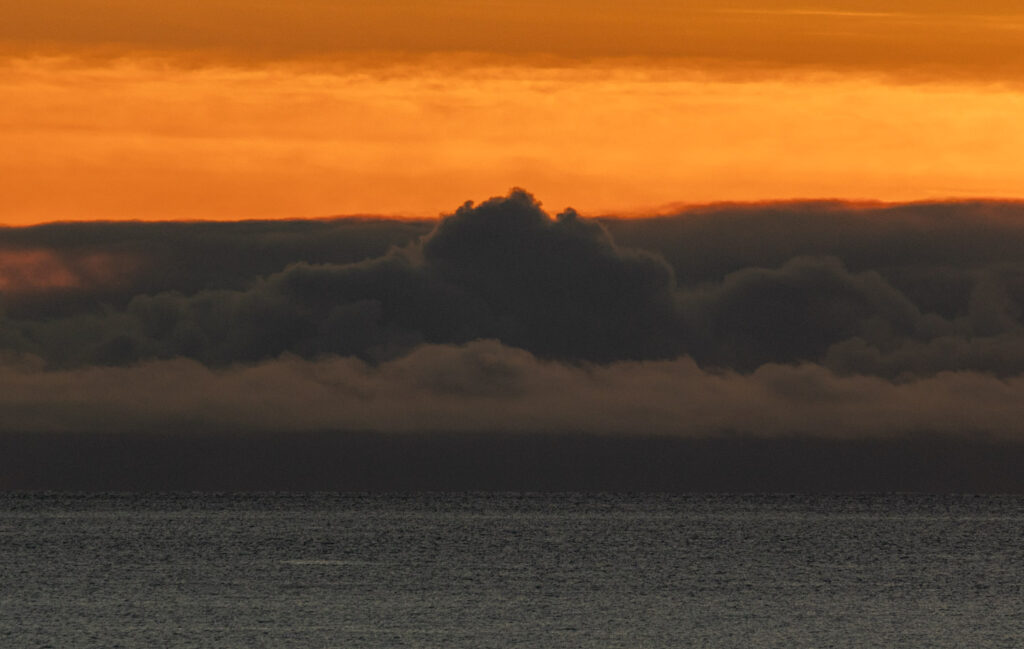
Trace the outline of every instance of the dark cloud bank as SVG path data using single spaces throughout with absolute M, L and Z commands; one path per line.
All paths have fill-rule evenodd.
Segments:
M 999 202 L 863 205 L 812 203 L 712 206 L 647 220 L 584 219 L 570 210 L 551 218 L 525 191 L 462 208 L 435 223 L 364 219 L 284 222 L 56 224 L 0 231 L 0 454 L 0 488 L 186 488 L 815 490 L 1024 490 L 1018 470 L 1024 455 L 1024 204 Z

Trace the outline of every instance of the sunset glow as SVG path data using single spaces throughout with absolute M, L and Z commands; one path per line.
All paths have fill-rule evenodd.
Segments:
M 486 490 L 937 493 L 1024 492 L 1024 27 L 1021 0 L 341 0 L 0 0 L 0 413 L 0 489 L 125 491 Z M 19 638 L 17 647 L 62 644 Z M 856 646 L 892 645 L 856 637 Z
M 571 205 L 586 213 L 651 213 L 669 204 L 807 198 L 899 201 L 951 197 L 1024 198 L 1019 152 L 1024 144 L 1024 57 L 1018 48 L 1024 20 L 1011 3 L 990 2 L 965 14 L 956 3 L 821 2 L 797 7 L 779 2 L 673 4 L 647 1 L 628 8 L 617 3 L 541 3 L 397 2 L 362 6 L 351 3 L 262 3 L 252 12 L 234 2 L 143 4 L 51 1 L 9 7 L 0 31 L 0 223 L 23 224 L 60 220 L 273 218 L 369 214 L 433 217 L 468 198 L 500 194 L 512 186 L 527 186 L 555 210 Z

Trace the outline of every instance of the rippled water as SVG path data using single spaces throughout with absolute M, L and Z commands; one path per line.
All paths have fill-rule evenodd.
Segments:
M 272 494 L 254 495 L 70 495 L 0 494 L 0 644 L 6 647 L 685 647 L 1016 647 L 1024 636 L 1024 500 L 1018 497 L 804 496 L 435 495 L 385 496 Z

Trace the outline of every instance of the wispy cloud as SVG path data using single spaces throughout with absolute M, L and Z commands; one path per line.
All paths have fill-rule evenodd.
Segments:
M 846 18 L 903 18 L 922 19 L 927 18 L 930 14 L 922 13 L 871 11 L 862 11 L 823 9 L 760 7 L 741 8 L 731 7 L 722 7 L 710 11 L 723 14 L 758 15 L 803 16 L 816 16 Z

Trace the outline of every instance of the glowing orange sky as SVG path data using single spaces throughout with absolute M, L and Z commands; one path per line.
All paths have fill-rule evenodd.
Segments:
M 12 224 L 71 219 L 220 219 L 294 217 L 350 213 L 430 215 L 522 185 L 554 209 L 572 205 L 585 212 L 653 210 L 667 203 L 809 197 L 897 200 L 959 196 L 1023 197 L 1024 11 L 1014 2 L 984 2 L 963 10 L 961 2 L 690 2 L 547 2 L 391 1 L 374 3 L 274 0 L 143 3 L 124 0 L 49 0 L 24 4 L 0 0 L 0 148 L 0 222 Z

